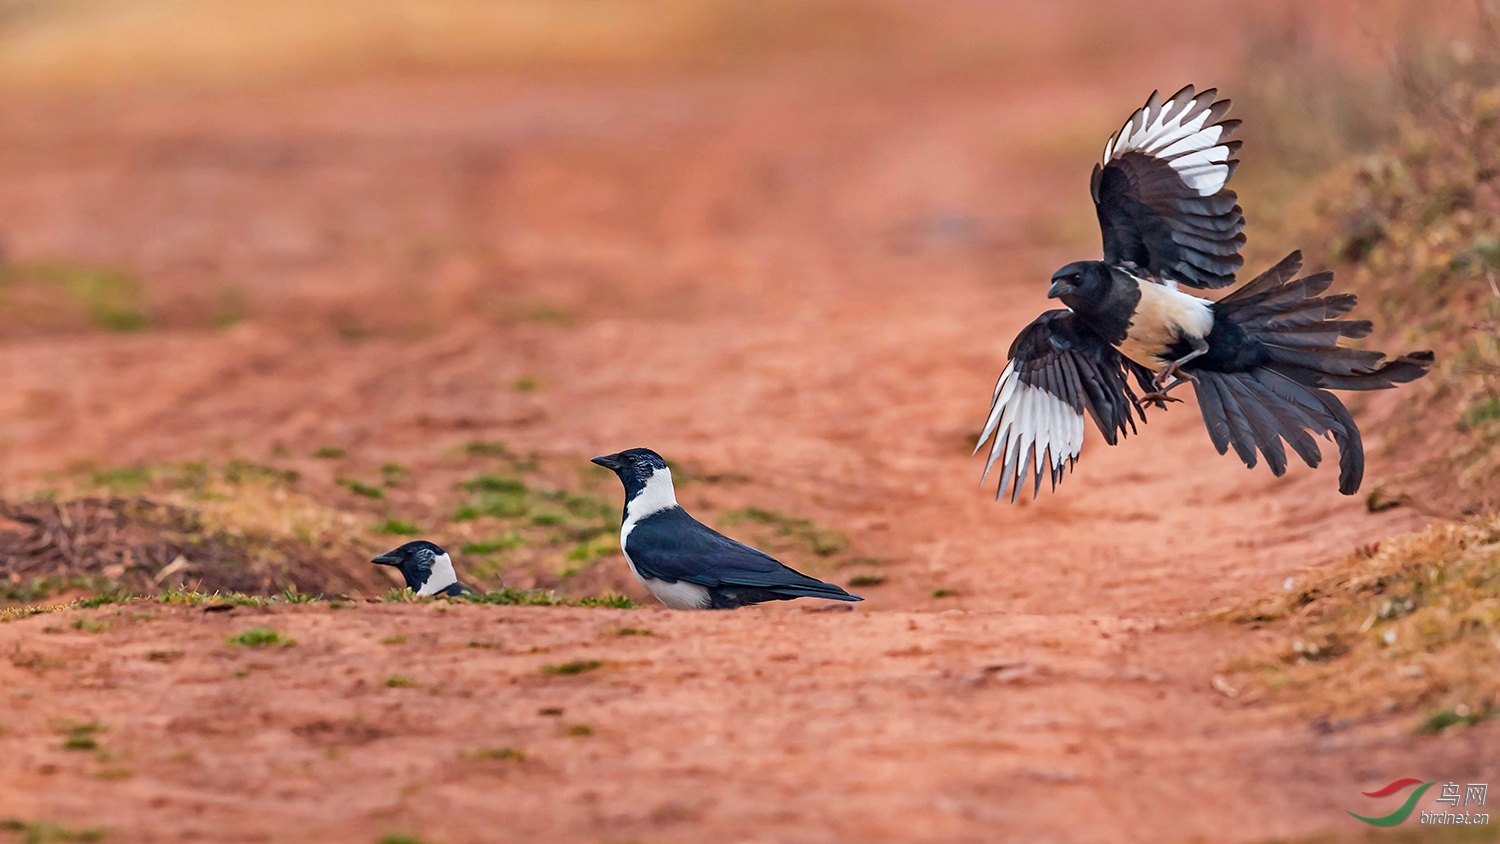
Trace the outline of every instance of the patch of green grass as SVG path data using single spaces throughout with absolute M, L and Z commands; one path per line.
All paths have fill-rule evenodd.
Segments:
M 407 636 L 396 634 L 385 637 L 381 640 L 381 644 L 388 645 L 401 645 L 407 643 Z
M 485 457 L 508 457 L 511 453 L 506 444 L 500 441 L 490 441 L 477 440 L 466 443 L 463 447 L 464 453 L 472 456 Z
M 11 263 L 0 269 L 0 295 L 6 308 L 17 313 L 23 320 L 45 325 L 69 321 L 66 314 L 81 312 L 97 328 L 109 331 L 133 332 L 145 329 L 149 324 L 143 285 L 138 277 L 118 270 L 52 262 L 31 264 Z
M 389 590 L 382 594 L 379 600 L 384 603 L 425 603 L 434 599 L 432 598 L 418 595 L 412 590 L 403 586 Z
M 526 484 L 519 479 L 486 474 L 482 474 L 460 484 L 461 488 L 470 492 L 494 492 L 520 495 L 526 493 Z
M 101 829 L 88 829 L 76 830 L 46 821 L 29 822 L 16 819 L 0 820 L 0 832 L 16 833 L 23 844 L 67 844 L 72 841 L 81 844 L 103 841 L 106 833 Z
M 866 587 L 876 587 L 885 584 L 887 580 L 886 576 L 875 574 L 856 574 L 849 578 L 848 584 L 851 588 Z
M 625 636 L 653 636 L 655 632 L 646 628 L 623 627 L 605 629 L 602 635 Z
M 599 660 L 575 660 L 559 664 L 545 665 L 540 669 L 541 674 L 567 676 L 578 675 L 596 670 L 602 667 L 604 663 Z
M 567 732 L 569 736 L 578 737 L 587 737 L 595 734 L 595 730 L 591 725 L 585 724 L 574 724 L 568 728 Z
M 455 504 L 450 519 L 457 523 L 480 521 L 491 532 L 488 537 L 471 541 L 461 550 L 472 557 L 466 570 L 477 583 L 498 583 L 501 570 L 501 554 L 507 571 L 522 567 L 549 584 L 574 575 L 615 551 L 620 518 L 617 504 L 603 495 L 560 488 L 550 488 L 523 478 L 520 473 L 531 470 L 502 447 L 471 444 L 471 449 L 503 456 L 509 466 L 473 475 L 456 486 L 463 496 Z
M 85 605 L 90 608 L 126 599 L 126 595 L 117 591 L 117 586 L 104 577 L 44 577 L 32 578 L 15 583 L 0 580 L 0 603 L 34 603 L 57 593 L 78 590 L 94 592 L 94 596 L 86 600 L 98 602 Z
M 471 757 L 477 760 L 492 761 L 506 761 L 523 762 L 527 760 L 527 754 L 520 749 L 509 747 L 497 747 L 493 748 L 482 748 L 472 752 Z
M 76 630 L 96 634 L 106 632 L 109 628 L 109 623 L 103 620 L 87 618 L 79 618 L 74 621 L 72 627 Z
M 730 524 L 749 522 L 774 528 L 775 536 L 795 542 L 818 556 L 827 557 L 840 553 L 848 548 L 848 540 L 841 532 L 820 526 L 808 519 L 795 517 L 776 511 L 753 507 L 748 507 L 726 513 L 725 521 Z
M 466 554 L 481 555 L 498 554 L 523 547 L 527 544 L 525 539 L 516 531 L 484 541 L 469 543 L 463 546 L 462 553 Z
M 416 536 L 422 534 L 422 528 L 411 522 L 392 518 L 388 518 L 374 525 L 374 531 L 381 534 L 399 536 Z
M 1460 417 L 1458 424 L 1459 432 L 1467 432 L 1478 428 L 1491 421 L 1500 419 L 1500 398 L 1491 396 L 1479 399 L 1465 408 Z
M 263 606 L 271 604 L 271 599 L 234 592 L 218 592 L 206 593 L 198 591 L 172 588 L 165 590 L 156 598 L 160 603 L 193 605 L 204 604 L 220 604 L 234 606 Z
M 521 590 L 503 586 L 501 589 L 463 596 L 459 599 L 472 603 L 483 604 L 541 606 L 564 606 L 567 602 L 549 591 L 539 590 Z
M 220 472 L 222 479 L 231 484 L 262 483 L 273 485 L 288 485 L 296 483 L 301 477 L 295 470 L 284 469 L 244 460 L 235 459 L 228 462 Z M 181 464 L 178 471 L 186 471 L 188 467 L 195 467 L 199 473 L 205 476 L 210 472 L 205 464 L 197 464 Z
M 411 471 L 397 462 L 388 462 L 382 465 L 380 469 L 383 483 L 387 486 L 400 486 L 411 479 Z
M 1430 715 L 1418 725 L 1417 732 L 1423 734 L 1436 734 L 1456 725 L 1472 726 L 1494 717 L 1500 716 L 1500 709 L 1485 709 L 1472 713 L 1466 706 L 1455 709 L 1444 709 Z
M 285 638 L 278 632 L 272 629 L 263 627 L 252 627 L 236 635 L 230 635 L 226 637 L 227 643 L 232 646 L 251 648 L 261 648 L 277 646 L 289 646 L 293 644 L 292 640 Z
M 306 604 L 315 603 L 323 600 L 323 594 L 303 593 L 299 591 L 295 586 L 290 586 L 281 593 L 279 600 L 289 604 Z
M 498 650 L 503 649 L 503 644 L 498 641 L 470 640 L 467 644 L 467 648 L 482 649 L 487 649 Z
M 513 381 L 512 388 L 514 391 L 523 393 L 536 391 L 540 386 L 539 380 L 531 376 L 523 376 Z
M 93 485 L 105 488 L 118 494 L 136 492 L 154 479 L 154 471 L 149 467 L 137 465 L 129 467 L 120 467 L 90 472 L 90 480 Z
M 147 660 L 155 662 L 172 662 L 185 657 L 185 651 L 181 650 L 152 650 L 147 653 Z
M 530 506 L 525 496 L 520 494 L 498 493 L 483 493 L 455 510 L 452 520 L 456 522 L 472 521 L 482 517 L 491 517 L 499 519 L 511 519 L 527 515 Z
M 62 745 L 62 749 L 75 751 L 80 750 L 92 751 L 98 749 L 98 743 L 91 735 L 70 735 L 64 741 Z
M 375 500 L 383 499 L 385 495 L 385 489 L 350 478 L 338 478 L 336 483 L 357 495 Z
M 619 546 L 618 540 L 612 534 L 604 534 L 579 543 L 568 551 L 565 559 L 586 567 L 615 552 Z
M 387 678 L 384 683 L 387 688 L 409 688 L 417 685 L 413 679 L 404 676 L 394 675 Z
M 931 596 L 934 598 L 940 598 L 949 597 L 957 595 L 957 590 L 949 588 L 937 588 L 932 591 Z
M 105 731 L 105 727 L 97 722 L 85 722 L 81 723 L 69 723 L 63 726 L 65 737 L 61 749 L 72 751 L 96 751 L 100 748 L 95 735 Z
M 610 593 L 603 596 L 589 596 L 578 599 L 577 605 L 581 607 L 620 609 L 635 609 L 638 605 L 626 596 L 614 593 Z
M 331 460 L 344 458 L 347 454 L 346 449 L 340 447 L 328 446 L 324 446 L 316 449 L 312 454 L 313 458 Z
M 401 832 L 395 832 L 383 835 L 379 838 L 377 844 L 426 844 L 422 838 L 413 834 Z
M 560 505 L 571 516 L 582 519 L 597 520 L 604 520 L 604 527 L 608 528 L 612 525 L 617 528 L 618 524 L 610 520 L 618 516 L 618 509 L 613 499 L 598 495 L 588 494 L 581 494 L 559 489 L 540 493 L 542 499 Z
M 80 599 L 76 603 L 77 608 L 92 609 L 107 605 L 138 600 L 139 597 L 128 593 L 112 592 L 104 592 Z

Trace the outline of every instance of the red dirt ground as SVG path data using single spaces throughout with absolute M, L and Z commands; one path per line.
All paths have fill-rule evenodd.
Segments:
M 70 465 L 248 458 L 337 444 L 373 465 L 393 460 L 415 468 L 414 505 L 432 505 L 453 483 L 439 456 L 467 439 L 502 439 L 516 449 L 577 458 L 641 444 L 749 482 L 687 487 L 683 502 L 704 517 L 757 504 L 837 527 L 889 577 L 850 613 L 801 604 L 722 613 L 388 604 L 202 610 L 139 604 L 45 615 L 0 626 L 0 815 L 106 829 L 119 841 L 370 841 L 399 830 L 433 841 L 1250 841 L 1350 830 L 1359 791 L 1414 772 L 1464 782 L 1500 781 L 1495 723 L 1436 740 L 1413 737 L 1408 717 L 1329 732 L 1279 711 L 1246 707 L 1213 685 L 1225 662 L 1270 636 L 1201 621 L 1201 614 L 1272 590 L 1360 545 L 1423 523 L 1407 509 L 1374 515 L 1336 492 L 1335 471 L 1294 470 L 1279 481 L 1214 453 L 1191 404 L 1174 408 L 1117 449 L 1092 439 L 1062 491 L 1031 505 L 997 505 L 976 485 L 980 461 L 968 456 L 1011 337 L 1042 308 L 1049 270 L 1096 249 L 1085 177 L 1099 145 L 1149 89 L 1230 76 L 1247 42 L 1220 22 L 1234 4 L 1198 4 L 1167 32 L 1151 23 L 1190 6 L 1156 2 L 1107 16 L 1078 41 L 1082 13 L 1005 11 L 1029 34 L 1012 60 L 933 62 L 931 53 L 899 51 L 880 69 L 819 55 L 702 76 L 639 73 L 540 80 L 478 74 L 380 77 L 220 91 L 16 95 L 0 135 L 0 213 L 9 257 L 122 266 L 143 276 L 158 326 L 137 335 L 16 331 L 0 345 L 0 480 L 11 494 L 37 488 Z M 246 294 L 251 318 L 222 331 L 202 327 L 228 290 Z M 255 651 L 227 647 L 225 635 L 272 626 L 297 644 Z M 61 749 L 66 724 L 92 721 L 108 758 Z M 1371 434 L 1369 489 L 1407 457 Z M 542 667 L 598 659 L 598 670 L 554 677 Z M 294 458 L 311 482 L 332 485 L 332 467 Z M 476 759 L 476 750 L 518 748 L 525 759 Z M 617 557 L 604 586 L 633 590 Z M 102 634 L 74 629 L 80 617 L 109 623 Z M 1099 29 L 1132 45 L 1110 51 Z

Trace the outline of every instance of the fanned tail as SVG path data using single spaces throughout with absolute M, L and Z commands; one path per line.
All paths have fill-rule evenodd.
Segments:
M 1363 481 L 1364 455 L 1360 432 L 1344 404 L 1328 390 L 1380 390 L 1417 380 L 1435 363 L 1432 351 L 1412 352 L 1390 360 L 1382 352 L 1339 347 L 1340 338 L 1364 338 L 1372 332 L 1370 321 L 1342 319 L 1358 301 L 1353 294 L 1322 295 L 1332 284 L 1333 274 L 1328 271 L 1294 279 L 1301 265 L 1301 252 L 1295 252 L 1215 305 L 1216 317 L 1234 323 L 1265 347 L 1265 360 L 1243 372 L 1195 371 L 1200 409 L 1214 445 L 1222 455 L 1231 447 L 1248 466 L 1255 467 L 1259 452 L 1277 477 L 1284 473 L 1288 462 L 1283 441 L 1308 465 L 1316 468 L 1322 457 L 1313 434 L 1331 437 L 1340 451 L 1340 492 L 1353 495 Z

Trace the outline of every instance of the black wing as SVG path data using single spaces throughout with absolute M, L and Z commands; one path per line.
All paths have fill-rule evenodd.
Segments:
M 791 596 L 859 600 L 839 587 L 799 573 L 760 551 L 724 536 L 697 521 L 679 507 L 644 518 L 632 530 L 628 539 L 630 560 L 642 576 L 671 582 L 684 581 L 711 588 L 736 586 L 762 588 Z
M 1091 189 L 1103 235 L 1104 261 L 1118 265 L 1132 265 L 1155 278 L 1170 279 L 1195 288 L 1218 288 L 1231 284 L 1244 259 L 1238 253 L 1244 242 L 1244 218 L 1235 193 L 1225 187 L 1238 162 L 1234 157 L 1242 143 L 1228 140 L 1241 121 L 1220 119 L 1230 108 L 1230 100 L 1214 101 L 1215 88 L 1196 94 L 1189 85 L 1164 102 L 1156 91 L 1110 140 L 1092 176 Z
M 1145 418 L 1138 399 L 1126 380 L 1125 360 L 1114 348 L 1084 326 L 1069 309 L 1047 311 L 1022 331 L 1011 346 L 1008 364 L 997 382 L 988 419 L 975 453 L 994 435 L 984 474 L 985 478 L 997 461 L 1003 462 L 997 500 L 1010 488 L 1013 502 L 1030 473 L 1034 478 L 1033 495 L 1039 494 L 1043 470 L 1049 471 L 1053 488 L 1079 456 L 1084 438 L 1084 414 L 1091 416 L 1109 444 L 1115 444 L 1119 437 L 1135 430 L 1134 415 Z

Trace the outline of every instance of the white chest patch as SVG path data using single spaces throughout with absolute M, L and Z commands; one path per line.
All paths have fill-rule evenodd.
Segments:
M 657 579 L 645 577 L 638 570 L 628 551 L 628 537 L 641 520 L 655 513 L 678 506 L 669 468 L 657 469 L 647 481 L 644 489 L 627 504 L 621 531 L 621 548 L 634 577 L 662 603 L 672 609 L 687 610 L 706 609 L 711 601 L 706 587 L 682 581 L 670 583 Z
M 707 588 L 700 585 L 681 581 L 670 583 L 657 579 L 642 576 L 626 551 L 625 555 L 630 569 L 637 580 L 655 597 L 670 609 L 685 610 L 694 610 L 707 609 L 711 603 Z
M 1154 370 L 1159 369 L 1170 360 L 1165 356 L 1168 349 L 1185 336 L 1206 337 L 1213 328 L 1212 302 L 1179 291 L 1174 284 L 1137 279 L 1141 295 L 1135 314 L 1127 330 L 1127 338 L 1117 345 L 1120 352 L 1133 361 Z
M 621 530 L 622 550 L 626 539 L 639 521 L 652 514 L 678 506 L 674 491 L 670 469 L 662 468 L 655 471 L 647 481 L 643 490 L 627 503 Z
M 449 554 L 445 554 L 435 556 L 431 571 L 426 581 L 416 594 L 422 596 L 435 595 L 457 582 L 456 573 Z

